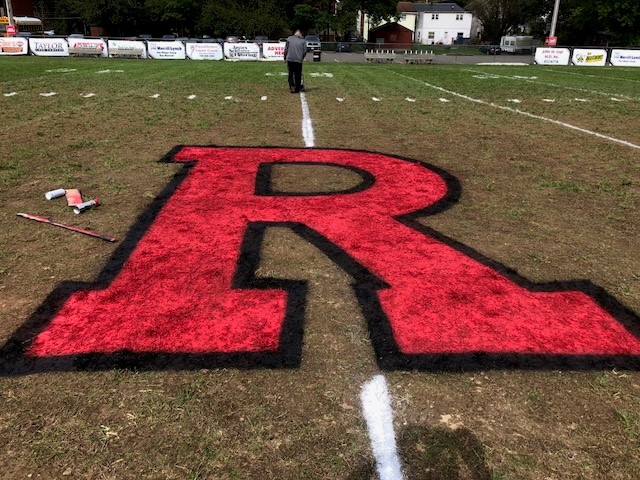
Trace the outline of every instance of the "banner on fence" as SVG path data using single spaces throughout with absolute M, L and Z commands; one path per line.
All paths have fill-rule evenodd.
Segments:
M 285 42 L 280 42 L 278 43 L 265 43 L 262 45 L 263 59 L 270 61 L 284 61 L 284 52 L 286 44 Z
M 102 39 L 68 38 L 69 52 L 70 55 L 93 55 L 105 57 L 108 57 L 108 50 L 106 42 Z
M 224 54 L 226 59 L 231 60 L 255 61 L 260 59 L 260 45 L 253 43 L 224 43 Z
M 640 67 L 640 50 L 617 49 L 613 49 L 611 55 L 610 63 L 614 66 Z
M 185 46 L 182 42 L 178 41 L 147 41 L 148 51 L 148 55 L 153 59 L 173 59 L 182 60 L 186 59 Z
M 60 38 L 29 38 L 29 48 L 32 54 L 39 56 L 43 56 L 60 57 L 69 56 L 69 49 L 67 40 Z
M 117 57 L 121 56 L 130 57 L 147 58 L 146 47 L 144 41 L 126 40 L 108 40 L 108 48 L 109 56 L 113 57 Z
M 0 37 L 0 55 L 26 55 L 28 52 L 28 43 L 27 39 L 19 37 Z
M 224 58 L 222 46 L 217 43 L 186 43 L 186 52 L 189 59 L 196 60 L 221 60 Z
M 572 61 L 573 64 L 579 66 L 605 66 L 607 58 L 607 51 L 604 49 L 582 49 L 576 48 L 573 50 Z
M 571 54 L 570 49 L 566 48 L 538 47 L 535 52 L 535 63 L 542 65 L 569 65 Z

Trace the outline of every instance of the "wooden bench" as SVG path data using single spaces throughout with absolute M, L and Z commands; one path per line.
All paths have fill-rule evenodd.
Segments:
M 364 59 L 368 63 L 392 63 L 396 60 L 397 56 L 395 52 L 391 51 L 369 51 L 365 53 Z
M 435 56 L 428 54 L 423 55 L 417 54 L 415 55 L 405 55 L 404 60 L 406 64 L 432 64 Z

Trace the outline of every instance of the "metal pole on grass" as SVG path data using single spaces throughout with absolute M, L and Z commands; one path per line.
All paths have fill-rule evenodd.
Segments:
M 551 26 L 550 37 L 552 37 L 556 36 L 555 34 L 558 17 L 559 10 L 560 0 L 555 0 L 555 3 L 553 13 Z

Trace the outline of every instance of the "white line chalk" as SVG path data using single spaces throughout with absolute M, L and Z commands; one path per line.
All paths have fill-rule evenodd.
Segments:
M 38 95 L 45 97 L 51 97 L 57 95 L 57 93 L 55 92 L 50 92 L 46 93 L 41 93 Z
M 511 103 L 515 103 L 517 104 L 521 103 L 521 100 L 519 99 L 508 99 L 507 101 Z
M 160 94 L 156 94 L 158 93 L 155 94 L 150 96 L 149 98 L 156 99 L 160 97 Z
M 308 104 L 304 92 L 300 92 L 300 96 L 302 111 L 302 133 L 305 144 L 305 147 L 310 148 L 315 146 L 314 132 Z
M 371 97 L 372 101 L 376 102 L 380 102 L 381 100 L 380 98 L 376 97 L 372 97 L 372 99 Z
M 269 98 L 267 96 L 261 96 L 261 101 L 265 101 Z
M 407 98 L 406 96 L 405 101 L 412 103 L 416 102 L 416 99 L 408 97 Z
M 451 101 L 445 98 L 439 98 L 439 101 L 443 103 L 448 103 Z
M 393 423 L 393 413 L 391 405 L 391 399 L 388 392 L 386 380 L 383 375 L 377 375 L 363 386 L 360 396 L 364 417 L 366 422 L 379 480 L 403 480 L 403 475 L 400 460 L 397 450 L 395 434 Z
M 8 93 L 3 94 L 5 95 L 3 96 L 8 97 L 16 96 L 17 94 L 17 92 L 12 92 Z
M 187 98 L 187 99 L 191 100 L 195 100 L 193 99 L 197 98 L 197 96 L 193 94 L 191 96 L 190 94 Z
M 395 74 L 422 84 L 430 88 L 458 97 L 477 104 L 488 106 L 501 110 L 506 111 L 542 121 L 558 125 L 605 140 L 623 145 L 640 150 L 640 145 L 628 141 L 622 140 L 560 121 L 539 115 L 534 114 L 518 109 L 500 105 L 482 100 L 473 98 L 469 96 L 440 87 L 404 74 L 396 72 L 391 72 Z
M 343 103 L 345 99 L 341 97 L 336 97 L 336 99 L 337 101 L 342 103 L 342 101 Z
M 556 101 L 555 99 L 543 98 L 542 101 L 548 103 L 555 103 Z
M 81 96 L 84 98 L 90 98 L 96 96 L 96 94 L 94 93 L 88 93 Z

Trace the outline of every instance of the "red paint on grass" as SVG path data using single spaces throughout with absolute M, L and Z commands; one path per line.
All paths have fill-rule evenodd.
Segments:
M 475 352 L 556 355 L 640 355 L 640 341 L 589 296 L 579 291 L 550 293 L 530 291 L 456 249 L 392 218 L 430 206 L 445 196 L 448 187 L 443 177 L 419 164 L 379 154 L 332 150 L 259 149 L 186 147 L 177 154 L 175 161 L 197 161 L 194 167 L 159 214 L 114 281 L 105 290 L 75 292 L 30 346 L 28 356 L 44 357 L 117 351 L 187 353 L 269 352 L 279 348 L 287 298 L 284 289 L 231 289 L 243 237 L 249 222 L 299 222 L 313 228 L 390 286 L 377 292 L 401 354 L 462 354 Z M 376 184 L 360 193 L 317 196 L 260 196 L 254 194 L 258 165 L 269 162 L 329 162 L 364 170 L 374 175 Z

